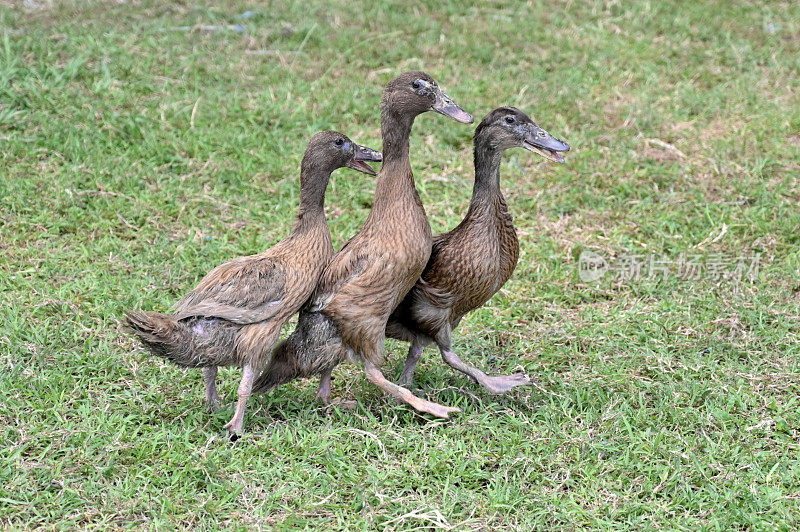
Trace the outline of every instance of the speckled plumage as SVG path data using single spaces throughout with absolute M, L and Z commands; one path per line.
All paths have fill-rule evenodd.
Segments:
M 445 361 L 456 369 L 470 375 L 492 393 L 504 393 L 516 386 L 529 383 L 522 374 L 491 377 L 461 361 L 451 349 L 451 334 L 465 314 L 483 305 L 504 285 L 516 267 L 519 255 L 519 247 L 513 220 L 499 186 L 499 171 L 503 151 L 511 147 L 522 146 L 530 139 L 543 139 L 546 132 L 534 124 L 527 115 L 517 109 L 504 107 L 492 111 L 477 128 L 474 139 L 475 184 L 469 209 L 461 223 L 451 231 L 434 237 L 431 256 L 421 277 L 392 314 L 387 324 L 386 333 L 388 337 L 407 341 L 411 343 L 405 367 L 400 379 L 400 384 L 411 385 L 415 367 L 426 344 L 436 343 Z M 553 138 L 550 147 L 570 149 L 567 145 Z
M 234 259 L 215 268 L 202 279 L 196 288 L 179 301 L 172 316 L 151 312 L 127 312 L 127 326 L 152 353 L 185 367 L 204 367 L 209 405 L 214 408 L 218 402 L 215 380 L 217 366 L 237 365 L 243 367 L 244 371 L 236 413 L 227 427 L 233 433 L 241 431 L 245 404 L 251 388 L 253 376 L 260 372 L 269 359 L 282 327 L 310 296 L 324 267 L 333 255 L 332 243 L 324 212 L 324 195 L 331 174 L 335 169 L 353 164 L 357 153 L 368 153 L 360 160 L 380 160 L 379 154 L 355 144 L 340 133 L 329 131 L 315 134 L 308 145 L 301 166 L 300 210 L 294 227 L 288 237 L 262 253 Z

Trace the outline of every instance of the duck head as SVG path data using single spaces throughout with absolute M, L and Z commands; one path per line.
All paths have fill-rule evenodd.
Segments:
M 442 114 L 462 123 L 470 123 L 474 121 L 473 117 L 457 104 L 440 88 L 435 80 L 425 72 L 417 71 L 410 71 L 402 74 L 390 82 L 386 87 L 382 101 L 384 106 L 389 105 L 395 108 L 399 108 L 415 114 L 420 114 L 432 110 Z
M 382 162 L 382 154 L 367 147 L 357 144 L 345 135 L 336 131 L 323 131 L 315 134 L 310 140 L 304 155 L 302 164 L 304 168 L 313 167 L 318 168 L 329 174 L 338 168 L 347 167 L 369 175 L 376 175 L 376 172 L 364 161 Z
M 488 148 L 503 150 L 515 147 L 522 147 L 555 162 L 566 162 L 561 153 L 570 151 L 570 145 L 558 139 L 539 126 L 525 113 L 514 107 L 501 107 L 490 112 L 481 122 L 476 130 L 475 137 L 475 143 L 486 143 Z

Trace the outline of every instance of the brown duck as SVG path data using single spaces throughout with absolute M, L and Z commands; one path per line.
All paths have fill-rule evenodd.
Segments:
M 243 375 L 238 391 L 238 400 L 233 417 L 225 427 L 232 435 L 241 432 L 246 404 L 251 391 L 254 377 L 259 374 L 269 359 L 282 327 L 310 296 L 324 267 L 333 255 L 333 249 L 324 211 L 324 195 L 332 171 L 342 167 L 349 167 L 371 175 L 376 174 L 364 161 L 381 161 L 380 153 L 355 143 L 343 134 L 324 130 L 311 138 L 301 163 L 300 209 L 294 227 L 288 237 L 266 251 L 255 255 L 237 258 L 217 267 L 204 277 L 197 287 L 177 303 L 175 312 L 171 315 L 148 312 L 127 312 L 127 326 L 152 353 L 185 367 L 202 367 L 206 388 L 206 399 L 212 411 L 220 405 L 215 381 L 218 366 L 238 365 L 243 367 Z
M 255 390 L 264 391 L 295 378 L 321 374 L 322 379 L 318 396 L 327 401 L 330 391 L 330 374 L 334 367 L 345 358 L 363 361 L 368 380 L 395 397 L 421 411 L 446 418 L 450 412 L 459 411 L 414 396 L 410 391 L 387 380 L 381 372 L 386 323 L 391 313 L 422 273 L 431 251 L 431 229 L 416 189 L 409 159 L 409 136 L 416 116 L 432 109 L 463 123 L 472 123 L 472 117 L 452 101 L 428 74 L 421 72 L 406 72 L 390 82 L 384 91 L 381 103 L 381 128 L 384 160 L 378 176 L 373 207 L 362 229 L 334 257 L 321 276 L 320 281 L 308 305 L 301 311 L 297 328 L 287 340 L 279 344 L 267 369 L 256 381 Z
M 523 111 L 510 107 L 501 107 L 488 114 L 477 127 L 474 137 L 475 182 L 470 205 L 463 221 L 452 231 L 434 237 L 431 256 L 421 277 L 392 314 L 386 328 L 386 336 L 411 342 L 404 369 L 398 382 L 408 387 L 412 384 L 414 370 L 426 345 L 436 343 L 445 362 L 455 369 L 470 376 L 492 393 L 501 394 L 529 382 L 524 375 L 490 376 L 462 361 L 451 348 L 451 333 L 465 314 L 481 306 L 499 290 L 509 278 L 517 264 L 519 248 L 515 229 L 499 184 L 501 155 L 508 148 L 523 147 L 554 161 L 565 162 L 559 152 L 569 151 L 569 145 L 555 138 L 536 124 Z

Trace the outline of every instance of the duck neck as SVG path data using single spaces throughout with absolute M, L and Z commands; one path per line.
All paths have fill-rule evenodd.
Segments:
M 381 128 L 383 159 L 378 186 L 384 183 L 392 184 L 398 180 L 410 182 L 413 187 L 413 177 L 410 164 L 409 153 L 410 134 L 416 115 L 406 112 L 400 112 L 388 106 L 384 106 L 381 115 Z
M 319 167 L 311 162 L 304 159 L 301 168 L 301 180 L 300 203 L 299 211 L 296 220 L 294 231 L 301 231 L 310 229 L 325 221 L 324 203 L 326 187 L 330 178 L 331 171 Z
M 499 185 L 502 150 L 476 145 L 474 152 L 475 180 L 468 215 L 476 215 L 481 212 L 486 212 L 486 207 L 506 205 Z

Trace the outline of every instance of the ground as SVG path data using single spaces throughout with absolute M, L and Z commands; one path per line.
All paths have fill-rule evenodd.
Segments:
M 0 374 L 1 398 L 0 524 L 10 528 L 129 527 L 392 529 L 797 529 L 800 524 L 800 342 L 800 91 L 800 6 L 794 2 L 688 2 L 498 1 L 465 8 L 458 2 L 226 2 L 69 2 L 0 0 Z M 211 268 L 235 256 L 262 250 L 288 234 L 298 199 L 298 166 L 306 141 L 316 130 L 334 128 L 369 146 L 380 149 L 378 101 L 383 84 L 406 69 L 425 69 L 478 120 L 495 106 L 514 105 L 530 113 L 541 126 L 574 146 L 561 166 L 519 149 L 506 153 L 501 181 L 521 239 L 521 258 L 513 278 L 487 305 L 467 316 L 454 336 L 462 357 L 492 373 L 526 371 L 535 384 L 502 397 L 489 396 L 427 351 L 417 373 L 417 393 L 464 411 L 449 421 L 433 420 L 394 403 L 367 382 L 358 366 L 343 365 L 335 372 L 334 399 L 357 401 L 355 411 L 323 406 L 313 400 L 316 381 L 297 382 L 251 400 L 244 439 L 232 445 L 223 434 L 240 373 L 235 367 L 221 372 L 226 409 L 212 416 L 203 409 L 200 372 L 182 370 L 145 354 L 118 326 L 124 309 L 166 310 Z M 410 150 L 417 184 L 435 233 L 455 226 L 467 208 L 472 183 L 471 128 L 430 113 L 416 121 Z M 326 210 L 337 248 L 358 229 L 372 204 L 373 179 L 340 169 L 329 187 Z M 592 283 L 577 275 L 585 251 L 598 253 L 614 269 Z M 387 375 L 399 375 L 406 346 L 388 341 Z

